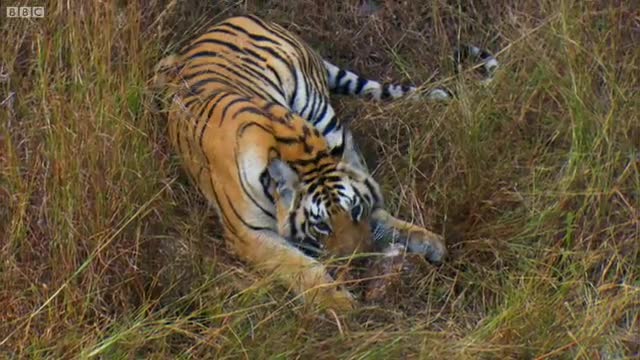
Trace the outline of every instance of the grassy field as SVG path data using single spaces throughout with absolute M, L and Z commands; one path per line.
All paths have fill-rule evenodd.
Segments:
M 44 19 L 7 19 L 1 7 L 0 87 L 0 358 L 91 358 L 402 359 L 640 359 L 640 9 L 633 1 L 508 0 L 503 2 L 391 1 L 218 1 L 49 1 Z M 153 95 L 148 89 L 154 63 L 204 26 L 230 15 L 251 12 L 286 25 L 333 62 L 369 76 L 431 86 L 437 82 L 456 90 L 459 98 L 446 104 L 425 101 L 376 104 L 341 97 L 335 100 L 340 115 L 351 124 L 385 193 L 392 212 L 445 234 L 452 258 L 440 268 L 425 263 L 402 277 L 395 290 L 381 303 L 361 303 L 359 308 L 339 319 L 303 306 L 281 287 L 251 271 L 225 250 L 214 213 L 187 181 L 167 144 L 165 119 L 153 109 Z M 458 39 L 485 46 L 496 53 L 502 67 L 491 85 L 481 87 L 471 71 L 454 78 L 450 55 Z

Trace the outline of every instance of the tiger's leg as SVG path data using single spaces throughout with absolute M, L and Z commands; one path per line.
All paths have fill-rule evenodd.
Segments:
M 268 274 L 273 274 L 306 300 L 320 305 L 324 307 L 342 311 L 353 308 L 354 302 L 353 296 L 346 290 L 340 289 L 323 265 L 316 260 L 304 254 L 274 232 L 267 230 L 252 230 L 235 239 L 230 239 L 229 243 L 241 259 L 255 266 L 258 270 Z
M 388 243 L 395 243 L 399 242 L 406 245 L 409 251 L 422 254 L 435 264 L 443 261 L 446 255 L 446 249 L 443 237 L 424 228 L 417 226 L 396 218 L 391 215 L 384 209 L 378 208 L 372 214 L 370 218 L 371 228 L 377 247 L 381 250 L 387 247 Z M 348 129 L 346 129 L 346 139 L 350 140 L 344 150 L 352 152 L 348 157 L 352 158 L 351 164 L 363 172 L 370 173 L 363 156 L 356 143 L 354 142 Z
M 428 230 L 396 218 L 391 215 L 384 209 L 376 209 L 371 216 L 371 224 L 375 239 L 380 242 L 390 241 L 395 243 L 399 242 L 404 243 L 410 252 L 422 254 L 430 261 L 434 263 L 441 263 L 446 256 L 447 252 L 443 237 Z M 387 244 L 378 244 L 382 246 Z

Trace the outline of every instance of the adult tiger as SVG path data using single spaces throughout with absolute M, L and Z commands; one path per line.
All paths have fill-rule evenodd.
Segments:
M 375 99 L 397 98 L 417 91 L 415 87 L 380 84 L 339 68 L 325 61 L 297 37 L 280 26 L 249 15 L 230 18 L 211 27 L 176 54 L 163 59 L 157 66 L 156 84 L 166 84 L 172 99 L 168 111 L 170 137 L 173 145 L 182 158 L 187 171 L 209 201 L 216 206 L 224 228 L 226 241 L 240 258 L 280 277 L 299 293 L 336 308 L 351 307 L 353 300 L 348 291 L 339 289 L 316 258 L 322 252 L 344 255 L 373 249 L 373 235 L 391 235 L 407 244 L 409 250 L 422 253 L 436 263 L 447 254 L 443 239 L 433 232 L 397 219 L 384 210 L 382 193 L 366 168 L 348 130 L 341 124 L 329 102 L 329 92 L 369 96 Z M 467 54 L 482 58 L 486 70 L 492 70 L 498 63 L 489 54 L 475 47 L 468 47 Z M 450 94 L 442 89 L 434 89 L 427 95 L 433 98 L 446 98 Z

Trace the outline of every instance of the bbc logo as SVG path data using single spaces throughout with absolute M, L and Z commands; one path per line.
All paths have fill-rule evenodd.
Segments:
M 45 11 L 44 7 L 6 7 L 6 16 L 9 18 L 43 18 L 45 15 Z

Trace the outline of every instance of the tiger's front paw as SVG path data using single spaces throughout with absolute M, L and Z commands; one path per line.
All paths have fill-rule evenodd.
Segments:
M 444 238 L 441 236 L 425 229 L 418 229 L 409 231 L 409 236 L 408 247 L 411 252 L 421 254 L 427 258 L 431 262 L 435 264 L 439 264 L 443 262 L 447 254 Z

